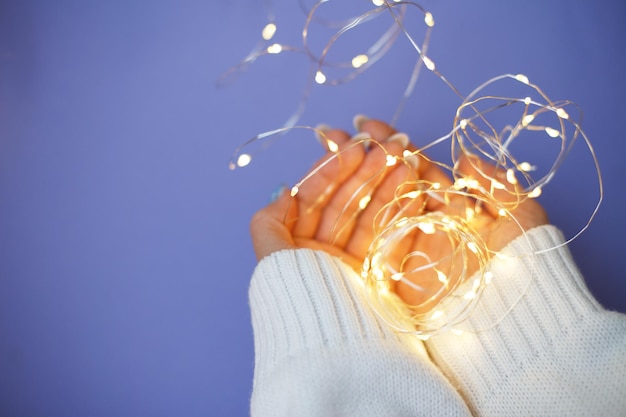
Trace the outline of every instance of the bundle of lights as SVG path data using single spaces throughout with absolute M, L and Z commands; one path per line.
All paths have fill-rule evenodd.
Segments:
M 578 109 L 569 101 L 554 102 L 523 74 L 505 74 L 488 80 L 467 95 L 463 95 L 440 73 L 435 64 L 426 54 L 434 20 L 433 15 L 418 4 L 408 1 L 373 0 L 370 9 L 348 19 L 330 22 L 319 17 L 318 12 L 333 0 L 320 0 L 310 7 L 300 2 L 305 15 L 301 42 L 297 46 L 273 42 L 278 27 L 272 16 L 263 30 L 260 46 L 223 76 L 220 82 L 224 82 L 259 58 L 291 51 L 306 56 L 312 63 L 302 101 L 283 127 L 257 135 L 239 147 L 230 163 L 231 170 L 250 165 L 255 155 L 247 150 L 251 144 L 299 129 L 313 130 L 329 152 L 329 157 L 291 188 L 291 198 L 297 198 L 301 187 L 329 163 L 342 163 L 342 155 L 354 146 L 378 147 L 385 152 L 385 145 L 366 137 L 342 149 L 326 136 L 322 130 L 295 124 L 304 111 L 306 98 L 315 84 L 336 85 L 349 82 L 381 59 L 401 35 L 409 41 L 416 53 L 416 62 L 393 119 L 397 120 L 414 89 L 421 69 L 429 70 L 461 99 L 448 133 L 417 149 L 381 159 L 380 170 L 357 189 L 338 217 L 329 244 L 342 235 L 345 226 L 367 207 L 371 198 L 369 191 L 374 188 L 386 170 L 398 164 L 413 168 L 415 158 L 422 158 L 449 175 L 450 185 L 422 180 L 413 171 L 397 189 L 393 198 L 378 211 L 371 225 L 374 237 L 360 271 L 373 307 L 395 329 L 412 332 L 424 339 L 444 330 L 458 332 L 458 325 L 469 317 L 482 292 L 495 277 L 489 269 L 490 262 L 497 253 L 489 247 L 478 226 L 485 219 L 487 207 L 495 218 L 493 232 L 502 221 L 511 224 L 523 235 L 524 230 L 513 211 L 526 200 L 539 197 L 565 159 L 576 140 L 582 138 L 594 162 L 599 194 L 597 202 L 586 223 L 566 244 L 581 234 L 589 225 L 598 210 L 603 194 L 601 177 L 596 157 L 590 142 L 572 115 Z M 332 63 L 327 57 L 338 39 L 360 26 L 384 16 L 389 19 L 388 28 L 361 54 Z M 550 144 L 558 150 L 550 167 L 539 173 L 534 162 L 518 158 L 516 149 L 525 145 L 518 138 L 531 136 L 546 146 Z M 315 53 L 309 45 L 309 38 L 316 24 L 335 30 L 320 53 Z M 450 146 L 452 165 L 428 159 L 425 155 L 430 147 L 447 142 Z M 520 97 L 504 97 L 486 93 L 487 89 L 497 89 L 502 83 L 512 83 L 527 93 Z M 427 251 L 405 244 L 419 234 L 425 246 L 438 247 L 443 255 L 437 258 Z M 491 120 L 492 114 L 505 110 L 513 115 L 507 125 L 498 128 Z M 406 28 L 424 25 L 423 42 L 417 42 Z M 408 21 L 408 9 L 418 10 L 424 18 L 420 22 Z M 332 68 L 347 70 L 344 76 L 329 77 Z M 461 169 L 462 162 L 470 163 L 472 175 Z M 529 256 L 538 253 L 528 241 Z

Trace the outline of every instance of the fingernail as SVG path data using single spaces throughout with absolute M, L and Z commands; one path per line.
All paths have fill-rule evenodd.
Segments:
M 407 147 L 409 143 L 409 137 L 405 133 L 397 132 L 387 139 L 387 142 L 396 142 L 400 144 L 403 148 Z
M 284 193 L 287 188 L 288 187 L 284 184 L 281 184 L 273 191 L 270 197 L 270 202 L 272 203 L 276 201 Z
M 370 134 L 366 132 L 361 132 L 351 137 L 351 141 L 355 142 L 359 142 L 362 143 L 366 150 L 370 148 L 372 139 Z
M 367 121 L 370 119 L 366 116 L 361 114 L 358 114 L 354 116 L 353 121 L 353 125 L 355 129 L 357 132 L 361 132 L 362 125 Z
M 419 167 L 419 160 L 418 155 L 415 154 L 405 150 L 403 154 L 404 160 L 405 161 L 415 170 Z
M 326 136 L 325 138 L 326 133 L 332 129 L 329 125 L 323 124 L 318 124 L 314 129 L 315 136 L 319 143 L 326 148 L 327 148 L 327 142 L 328 140 Z

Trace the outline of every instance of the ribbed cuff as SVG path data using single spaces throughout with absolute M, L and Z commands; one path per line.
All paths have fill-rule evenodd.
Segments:
M 488 266 L 493 274 L 492 282 L 487 286 L 469 319 L 455 328 L 462 330 L 461 335 L 448 332 L 433 336 L 426 344 L 433 360 L 465 395 L 471 408 L 480 415 L 519 415 L 520 404 L 550 415 L 549 407 L 555 406 L 562 410 L 579 408 L 594 395 L 604 401 L 609 389 L 600 385 L 605 381 L 610 386 L 621 379 L 624 361 L 622 356 L 625 324 L 623 316 L 605 312 L 590 294 L 564 242 L 562 234 L 552 226 L 543 226 L 531 230 L 508 245 Z M 614 388 L 610 398 L 621 398 L 623 388 Z M 590 383 L 597 391 L 583 388 Z M 555 411 L 555 415 L 572 415 Z M 535 415 L 533 411 L 524 415 Z
M 488 269 L 494 275 L 491 283 L 487 286 L 469 320 L 458 328 L 465 331 L 476 332 L 492 328 L 505 339 L 520 338 L 527 340 L 544 339 L 558 333 L 579 327 L 580 322 L 592 312 L 602 309 L 589 292 L 580 273 L 573 260 L 560 231 L 553 226 L 548 225 L 532 229 L 509 244 L 489 263 Z M 533 321 L 534 326 L 502 325 L 497 324 L 508 321 L 512 324 L 528 322 Z
M 378 340 L 398 337 L 371 311 L 363 294 L 362 285 L 355 272 L 340 260 L 320 251 L 299 249 L 281 251 L 264 258 L 257 267 L 252 278 L 249 293 L 255 339 L 255 346 L 257 366 L 271 367 L 284 357 L 305 349 L 316 349 L 324 345 L 348 344 L 366 339 Z

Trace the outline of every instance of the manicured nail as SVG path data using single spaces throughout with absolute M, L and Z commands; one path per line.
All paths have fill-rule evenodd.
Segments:
M 326 133 L 332 129 L 329 125 L 323 124 L 318 124 L 314 129 L 315 136 L 319 143 L 325 148 L 327 148 L 327 142 L 328 140 L 326 136 L 325 138 Z
M 400 144 L 403 148 L 407 147 L 409 143 L 409 137 L 405 133 L 397 132 L 387 139 L 387 142 L 396 142 Z
M 287 187 L 285 184 L 281 184 L 273 191 L 270 197 L 270 202 L 272 203 L 276 201 L 287 189 Z
M 366 132 L 360 132 L 355 135 L 351 137 L 351 141 L 356 142 L 358 142 L 362 143 L 366 150 L 370 148 L 372 139 L 370 134 Z
M 362 125 L 367 121 L 370 119 L 368 117 L 361 114 L 358 114 L 354 116 L 353 121 L 353 125 L 354 127 L 357 132 L 361 132 Z

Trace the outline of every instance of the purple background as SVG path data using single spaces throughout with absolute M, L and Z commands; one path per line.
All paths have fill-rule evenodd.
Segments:
M 281 126 L 294 109 L 304 82 L 306 62 L 295 54 L 260 60 L 226 88 L 215 88 L 216 79 L 253 49 L 266 22 L 261 1 L 0 1 L 0 414 L 8 416 L 246 416 L 253 374 L 253 348 L 246 289 L 255 263 L 247 231 L 248 220 L 281 182 L 293 183 L 321 152 L 309 133 L 284 137 L 247 169 L 230 172 L 226 166 L 236 146 L 258 133 Z M 526 2 L 444 0 L 423 2 L 437 20 L 430 51 L 440 70 L 465 93 L 492 75 L 523 72 L 552 98 L 577 101 L 585 113 L 583 127 L 595 146 L 603 172 L 606 195 L 601 211 L 589 230 L 571 246 L 593 293 L 606 306 L 626 313 L 623 190 L 625 176 L 623 127 L 626 108 L 625 4 L 622 0 Z M 347 86 L 315 88 L 302 124 L 315 125 L 321 122 L 349 129 L 354 113 L 388 119 L 392 114 L 415 56 L 401 46 L 363 78 Z M 574 152 L 542 199 L 553 221 L 570 235 L 583 224 L 595 197 L 591 167 L 583 148 Z M 433 76 L 424 76 L 398 127 L 420 142 L 449 131 L 457 101 Z M 295 43 L 304 16 L 291 0 L 276 3 L 279 30 L 276 40 Z

